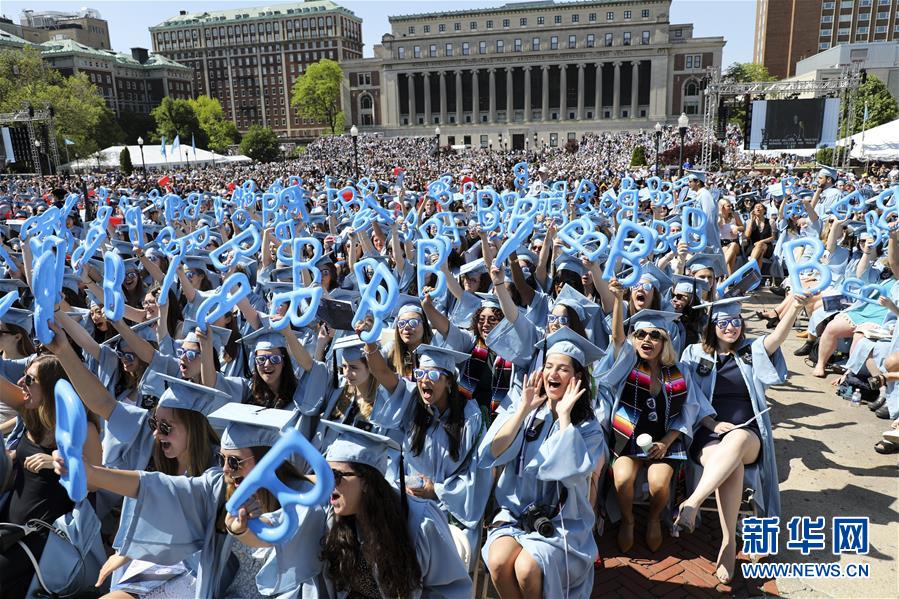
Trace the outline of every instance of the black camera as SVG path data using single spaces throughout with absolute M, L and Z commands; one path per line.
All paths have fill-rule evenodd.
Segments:
M 549 507 L 531 504 L 525 511 L 521 518 L 521 524 L 523 529 L 527 532 L 536 532 L 545 538 L 549 538 L 555 535 L 555 528 L 551 520 Z

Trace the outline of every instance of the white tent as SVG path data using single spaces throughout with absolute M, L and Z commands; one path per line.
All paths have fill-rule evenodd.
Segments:
M 176 152 L 177 156 L 172 155 L 169 145 L 166 149 L 166 157 L 162 155 L 159 144 L 144 144 L 143 149 L 143 161 L 140 146 L 136 145 L 123 146 L 119 145 L 106 148 L 88 157 L 65 164 L 62 168 L 74 170 L 93 169 L 99 167 L 103 169 L 113 169 L 119 167 L 119 157 L 123 148 L 127 147 L 133 167 L 138 170 L 145 165 L 147 169 L 156 168 L 172 168 L 199 165 L 223 164 L 237 162 L 251 162 L 250 158 L 242 155 L 228 156 L 214 153 L 207 150 L 197 149 L 195 155 L 191 146 L 181 146 Z
M 899 119 L 871 128 L 863 133 L 858 133 L 849 138 L 855 143 L 850 155 L 853 159 L 862 160 L 893 161 L 899 159 Z M 839 145 L 845 145 L 846 139 L 839 141 Z

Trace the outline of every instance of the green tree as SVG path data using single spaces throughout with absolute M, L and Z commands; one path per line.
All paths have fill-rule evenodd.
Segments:
M 153 135 L 156 125 L 153 117 L 148 114 L 123 111 L 118 119 L 118 123 L 124 134 L 124 138 L 127 143 L 133 145 L 137 143 L 138 137 L 144 138 L 145 143 L 149 143 Z
M 860 133 L 863 127 L 867 130 L 895 119 L 897 114 L 897 102 L 883 82 L 876 76 L 869 74 L 865 83 L 859 86 L 855 103 L 852 133 Z M 864 123 L 864 114 L 866 101 L 868 105 L 868 116 L 867 123 Z
M 121 150 L 119 157 L 120 167 L 124 174 L 129 175 L 133 172 L 133 167 L 129 151 L 127 146 Z
M 762 82 L 776 81 L 778 79 L 769 73 L 767 67 L 761 64 L 751 63 L 744 63 L 734 62 L 725 71 L 722 78 L 724 82 L 735 83 Z M 741 103 L 729 103 L 725 106 L 728 112 L 728 122 L 736 125 L 743 126 L 747 117 L 745 105 Z
M 644 147 L 641 144 L 633 148 L 631 160 L 631 166 L 644 166 L 647 164 Z
M 122 140 L 121 130 L 116 126 L 113 114 L 96 88 L 83 72 L 66 78 L 42 62 L 39 51 L 31 46 L 21 49 L 0 51 L 0 112 L 20 111 L 26 102 L 38 109 L 50 105 L 55 112 L 55 128 L 58 146 L 62 149 L 63 139 L 69 139 L 75 143 L 69 147 L 71 158 L 89 155 L 101 148 L 118 143 Z
M 206 135 L 209 149 L 220 152 L 229 146 L 240 142 L 240 135 L 235 124 L 228 119 L 219 101 L 206 95 L 202 95 L 194 99 L 188 100 L 193 108 L 200 126 Z
M 815 158 L 816 162 L 819 164 L 829 165 L 832 164 L 834 151 L 833 148 L 821 148 L 816 151 Z
M 241 153 L 256 161 L 263 162 L 271 162 L 278 159 L 280 154 L 278 138 L 272 129 L 258 125 L 252 125 L 243 137 L 240 143 L 240 147 Z
M 324 59 L 309 66 L 303 74 L 294 83 L 291 96 L 291 105 L 298 113 L 300 117 L 310 119 L 325 120 L 328 124 L 332 134 L 336 134 L 338 121 L 340 88 L 343 77 L 343 73 L 337 62 L 328 59 Z
M 174 99 L 166 96 L 159 105 L 150 112 L 156 123 L 156 129 L 153 141 L 159 141 L 163 135 L 169 143 L 178 134 L 182 143 L 189 144 L 193 135 L 197 145 L 203 147 L 208 146 L 208 138 L 202 128 L 191 101 L 182 99 Z

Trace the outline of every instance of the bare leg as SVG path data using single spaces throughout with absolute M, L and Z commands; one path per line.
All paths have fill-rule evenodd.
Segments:
M 519 555 L 523 552 L 521 545 L 510 536 L 505 536 L 496 539 L 491 543 L 488 555 L 487 564 L 491 579 L 499 595 L 504 599 L 517 599 L 523 597 L 516 574 L 515 566 Z
M 736 555 L 736 523 L 742 498 L 744 466 L 740 463 L 716 491 L 716 498 L 718 506 L 719 519 L 722 531 L 722 541 L 717 561 L 716 575 L 722 583 L 727 584 L 732 580 Z
M 667 505 L 670 493 L 670 484 L 674 470 L 672 466 L 665 462 L 657 462 L 647 465 L 647 476 L 650 493 L 650 501 L 647 526 L 646 539 L 647 544 L 652 551 L 657 550 L 662 541 L 662 532 L 659 518 L 661 513 Z
M 617 497 L 622 516 L 622 520 L 619 530 L 618 538 L 619 546 L 622 552 L 628 551 L 633 546 L 633 533 L 634 521 L 632 509 L 633 508 L 634 488 L 636 478 L 641 466 L 641 461 L 628 457 L 618 457 L 613 464 L 613 471 Z
M 851 336 L 855 329 L 855 325 L 846 317 L 842 315 L 837 315 L 826 327 L 820 339 L 818 349 L 818 361 L 812 375 L 823 379 L 826 375 L 825 368 L 829 360 L 836 348 L 840 339 Z
M 527 551 L 521 550 L 516 559 L 514 569 L 522 597 L 527 598 L 540 599 L 542 596 L 542 583 L 543 575 L 538 563 L 534 559 Z

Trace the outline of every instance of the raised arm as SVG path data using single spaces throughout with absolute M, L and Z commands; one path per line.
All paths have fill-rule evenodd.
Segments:
M 193 302 L 196 296 L 197 291 L 190 280 L 186 275 L 186 272 L 183 263 L 178 265 L 176 271 L 181 287 L 182 292 L 187 302 Z
M 207 332 L 203 333 L 198 328 L 194 331 L 199 341 L 200 351 L 200 382 L 205 386 L 215 388 L 217 383 L 218 372 L 215 368 L 214 362 L 215 348 L 213 342 L 213 332 L 207 328 Z M 190 331 L 184 331 L 185 335 Z
M 795 294 L 793 299 L 793 303 L 789 306 L 786 313 L 782 318 L 773 332 L 764 338 L 764 344 L 766 352 L 770 355 L 774 354 L 786 340 L 793 325 L 800 312 L 805 308 L 808 299 L 805 295 Z
M 96 360 L 99 360 L 101 352 L 100 345 L 81 325 L 73 319 L 63 310 L 56 310 L 54 317 L 56 322 L 60 324 L 64 330 L 71 338 L 74 342 Z
M 509 261 L 513 283 L 518 290 L 524 307 L 530 306 L 536 294 L 536 292 L 527 282 L 516 255 L 513 251 Z
M 490 272 L 491 279 L 494 285 L 494 292 L 498 299 L 505 319 L 512 323 L 517 321 L 519 314 L 518 309 L 513 300 L 509 291 L 505 284 L 505 276 L 504 271 L 501 267 L 493 266 Z
M 314 364 L 313 358 L 305 348 L 299 341 L 295 333 L 289 328 L 282 331 L 282 336 L 284 337 L 288 350 L 296 362 L 302 367 L 304 371 L 309 372 L 313 368 Z
M 832 216 L 831 225 L 828 236 L 826 245 L 826 249 L 829 255 L 832 255 L 836 249 L 837 244 L 842 236 L 843 231 L 846 220 L 842 220 L 835 216 Z
M 379 384 L 385 388 L 387 392 L 392 394 L 400 383 L 399 377 L 390 367 L 382 355 L 377 344 L 366 343 L 364 347 L 364 354 L 366 358 L 369 370 Z M 359 323 L 356 327 L 356 334 L 362 332 L 367 324 Z
M 556 227 L 554 221 L 547 225 L 546 235 L 539 255 L 539 259 L 534 273 L 537 280 L 541 286 L 546 279 L 548 271 L 548 263 L 553 251 L 553 242 L 556 232 Z
M 446 277 L 447 289 L 452 296 L 461 301 L 464 295 L 464 290 L 456 277 L 453 276 L 450 270 L 448 263 L 444 262 L 441 266 L 441 270 Z
M 118 321 L 110 321 L 112 325 L 131 349 L 135 352 L 139 359 L 145 363 L 149 364 L 152 360 L 155 354 L 155 349 L 150 342 L 139 336 L 122 321 Z
M 56 356 L 66 373 L 76 392 L 90 411 L 107 421 L 116 407 L 117 401 L 97 377 L 88 369 L 75 352 L 62 330 L 56 324 L 50 324 L 55 334 L 54 340 L 46 347 Z
M 626 339 L 624 325 L 623 310 L 624 290 L 615 278 L 609 283 L 609 289 L 615 299 L 612 314 L 612 321 L 611 326 L 612 338 L 615 354 L 621 348 Z
M 428 320 L 431 327 L 445 337 L 449 334 L 450 320 L 442 312 L 435 307 L 431 298 L 430 293 L 426 293 L 424 299 L 421 303 L 424 311 L 424 315 Z
M 395 220 L 390 229 L 391 236 L 390 239 L 396 271 L 397 279 L 401 279 L 406 268 L 407 262 L 403 250 L 403 245 L 400 240 L 396 221 Z
M 161 283 L 163 281 L 165 273 L 151 260 L 145 256 L 145 254 L 143 250 L 139 248 L 134 248 L 133 252 L 136 257 L 138 257 L 142 265 L 152 277 L 154 281 Z

